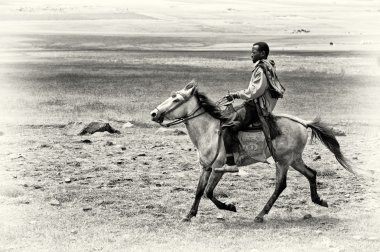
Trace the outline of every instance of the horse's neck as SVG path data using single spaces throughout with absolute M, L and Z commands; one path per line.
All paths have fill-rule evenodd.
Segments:
M 205 113 L 185 123 L 191 140 L 200 153 L 208 152 L 210 148 L 215 148 L 218 141 L 218 135 L 220 128 L 220 120 L 216 119 L 209 114 Z

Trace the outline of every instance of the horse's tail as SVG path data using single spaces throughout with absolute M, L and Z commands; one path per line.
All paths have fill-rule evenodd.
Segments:
M 334 134 L 333 130 L 324 123 L 323 123 L 319 117 L 317 117 L 317 118 L 310 122 L 306 122 L 306 126 L 312 129 L 312 132 L 311 139 L 318 138 L 335 156 L 338 162 L 348 171 L 354 174 L 355 174 L 348 160 L 345 158 L 340 149 L 340 146 Z

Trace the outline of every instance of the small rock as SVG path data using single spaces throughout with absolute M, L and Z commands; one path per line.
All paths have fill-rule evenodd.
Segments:
M 130 123 L 132 122 L 129 122 L 125 123 L 122 127 L 123 129 L 127 128 L 131 128 L 134 127 L 134 124 Z
M 73 229 L 72 231 L 71 229 L 71 234 L 77 234 L 78 232 L 78 230 Z
M 84 212 L 85 211 L 89 211 L 92 210 L 92 207 L 88 206 L 86 206 L 82 208 Z
M 14 175 L 13 178 L 16 179 L 17 179 L 17 175 Z
M 46 144 L 42 144 L 41 143 L 40 148 L 47 148 L 51 146 L 47 144 Z
M 322 234 L 322 231 L 321 230 L 317 230 L 316 233 L 318 235 Z
M 350 194 L 345 194 L 345 197 L 348 198 L 350 197 Z
M 183 135 L 187 135 L 185 131 L 180 129 L 171 129 L 165 128 L 162 128 L 158 129 L 155 133 L 155 134 L 160 135 L 176 135 L 174 136 Z
M 145 208 L 149 209 L 153 209 L 155 207 L 153 205 L 149 204 L 150 205 L 146 205 Z
M 320 157 L 322 156 L 318 155 L 312 160 L 315 161 L 320 160 L 322 158 Z
M 354 156 L 355 157 L 351 157 L 353 158 L 351 159 L 358 160 L 358 157 Z
M 249 173 L 243 170 L 241 170 L 237 173 L 236 174 L 237 176 L 244 177 L 248 177 L 249 175 Z
M 112 146 L 115 144 L 111 141 L 107 141 L 105 145 L 108 146 Z
M 303 219 L 307 220 L 305 219 L 311 219 L 312 217 L 312 215 L 311 214 L 307 214 L 303 216 Z
M 123 164 L 123 161 L 117 161 L 116 164 L 119 165 Z
M 332 128 L 332 130 L 335 136 L 346 136 L 346 134 L 343 130 L 335 128 Z
M 65 183 L 71 183 L 71 181 L 72 183 L 71 178 L 65 178 L 64 182 L 65 180 Z
M 49 201 L 50 205 L 55 206 L 59 206 L 61 204 L 58 200 L 54 199 L 50 201 L 50 203 Z
M 137 154 L 137 156 L 146 156 L 146 154 L 144 153 L 141 153 Z
M 125 151 L 127 149 L 125 148 L 127 147 L 123 146 L 122 145 L 121 150 Z
M 22 200 L 18 203 L 22 204 L 26 204 L 26 205 L 30 204 L 30 200 L 28 200 L 24 199 L 26 200 Z
M 362 238 L 362 236 L 358 235 L 356 235 L 352 237 L 354 240 L 361 240 Z
M 219 214 L 218 213 L 216 217 L 217 219 L 218 220 L 225 220 L 224 216 L 220 213 Z
M 83 139 L 85 140 L 81 140 L 81 143 L 91 144 L 92 142 L 92 141 L 88 139 Z
M 36 189 L 41 189 L 43 187 L 40 185 L 33 185 L 33 188 Z

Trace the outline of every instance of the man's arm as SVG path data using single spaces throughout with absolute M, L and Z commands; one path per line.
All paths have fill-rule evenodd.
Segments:
M 266 77 L 262 68 L 258 68 L 256 72 L 255 70 L 251 78 L 248 88 L 244 90 L 241 90 L 235 93 L 231 94 L 234 98 L 238 98 L 246 100 L 253 99 L 255 99 L 263 95 L 265 91 L 268 87 L 268 83 L 267 82 Z

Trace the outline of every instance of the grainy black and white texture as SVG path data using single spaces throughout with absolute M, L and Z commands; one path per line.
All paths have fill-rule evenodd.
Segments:
M 380 33 L 380 4 L 375 1 L 286 1 L 207 1 L 114 1 L 60 1 L 34 0 L 30 1 L 0 1 L 0 251 L 284 251 L 380 251 L 379 182 L 380 100 Z M 150 118 L 149 112 L 192 79 L 197 79 L 200 90 L 216 101 L 228 92 L 246 88 L 251 76 L 250 52 L 252 43 L 265 40 L 271 47 L 270 58 L 276 61 L 279 78 L 287 90 L 274 112 L 290 114 L 310 121 L 319 115 L 334 128 L 342 151 L 358 173 L 356 177 L 344 170 L 329 151 L 319 143 L 307 144 L 304 152 L 306 164 L 317 171 L 317 191 L 329 204 L 328 209 L 312 204 L 308 180 L 290 168 L 286 188 L 263 223 L 255 223 L 254 219 L 274 190 L 275 174 L 274 164 L 258 164 L 245 167 L 236 175 L 226 174 L 214 192 L 221 201 L 236 204 L 237 213 L 218 210 L 209 200 L 202 198 L 197 215 L 189 224 L 180 222 L 191 207 L 200 173 L 196 151 L 182 125 L 172 130 L 161 130 Z M 107 131 L 78 135 L 82 126 L 91 123 L 108 124 L 121 134 L 113 134 Z

